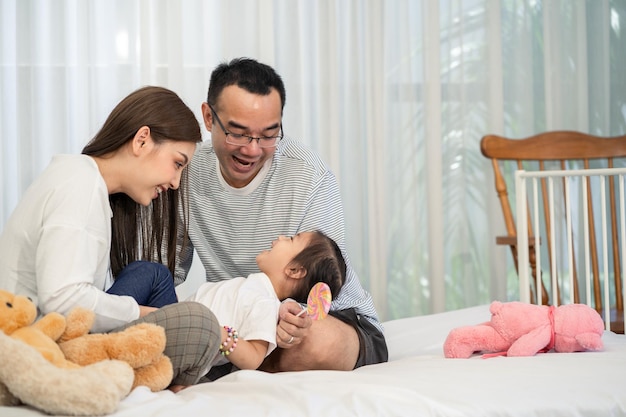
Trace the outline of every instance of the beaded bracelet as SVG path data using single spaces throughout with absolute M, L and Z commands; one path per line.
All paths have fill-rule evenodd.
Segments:
M 227 337 L 225 341 L 220 344 L 219 351 L 223 356 L 228 356 L 237 347 L 238 333 L 236 330 L 228 326 L 224 326 L 224 329 L 226 329 Z M 228 346 L 230 342 L 230 347 Z

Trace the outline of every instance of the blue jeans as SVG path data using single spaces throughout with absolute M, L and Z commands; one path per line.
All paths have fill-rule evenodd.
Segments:
M 173 278 L 169 270 L 165 265 L 153 262 L 143 261 L 134 261 L 125 267 L 117 277 L 114 283 L 106 292 L 111 294 L 131 296 L 136 300 L 139 305 L 159 308 L 174 303 L 178 301 L 175 290 Z

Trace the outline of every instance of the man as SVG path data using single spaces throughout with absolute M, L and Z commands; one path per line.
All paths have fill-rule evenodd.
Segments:
M 330 315 L 325 320 L 313 321 L 305 315 L 297 316 L 302 306 L 292 301 L 281 304 L 277 334 L 278 347 L 260 368 L 269 371 L 287 371 L 313 369 L 351 370 L 357 367 L 387 361 L 387 347 L 371 297 L 362 287 L 345 254 L 344 219 L 338 184 L 334 176 L 318 156 L 298 142 L 283 137 L 282 117 L 285 100 L 285 90 L 281 77 L 270 67 L 251 59 L 241 58 L 218 66 L 212 73 L 206 103 L 201 104 L 204 123 L 212 139 L 197 151 L 189 168 L 189 235 L 191 243 L 182 252 L 176 275 L 177 283 L 183 282 L 189 270 L 195 248 L 205 268 L 207 281 L 225 280 L 235 276 L 245 276 L 257 271 L 255 256 L 279 235 L 293 236 L 302 231 L 320 230 L 337 242 L 346 258 L 348 271 L 346 282 L 332 306 Z

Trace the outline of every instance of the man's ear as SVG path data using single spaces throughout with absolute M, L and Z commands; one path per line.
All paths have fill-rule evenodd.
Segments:
M 138 129 L 132 141 L 132 149 L 134 155 L 138 155 L 148 149 L 150 144 L 152 140 L 150 134 L 150 128 L 147 126 L 143 126 Z
M 203 116 L 203 119 L 206 130 L 210 132 L 212 130 L 213 120 L 213 114 L 207 102 L 203 102 L 201 107 L 201 111 Z
M 300 279 L 305 277 L 307 273 L 306 269 L 302 266 L 295 265 L 288 265 L 285 269 L 285 275 L 293 279 Z

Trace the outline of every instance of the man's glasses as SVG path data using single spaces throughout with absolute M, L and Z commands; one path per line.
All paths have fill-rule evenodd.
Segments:
M 258 144 L 261 148 L 268 148 L 275 147 L 283 137 L 282 132 L 282 125 L 279 126 L 278 135 L 274 136 L 267 136 L 255 137 L 243 134 L 228 132 L 216 112 L 210 104 L 209 107 L 219 125 L 226 137 L 226 142 L 232 145 L 241 146 L 245 146 L 249 144 L 254 140 L 257 140 Z

